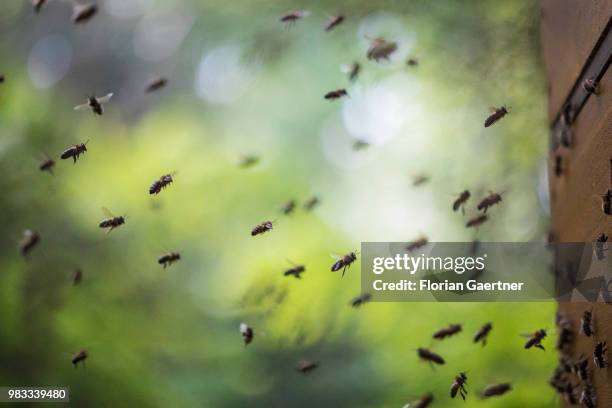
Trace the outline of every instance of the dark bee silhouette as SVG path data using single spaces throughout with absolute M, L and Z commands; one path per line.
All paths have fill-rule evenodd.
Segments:
M 490 109 L 494 112 L 489 116 L 488 116 L 484 123 L 484 127 L 490 127 L 509 113 L 507 108 L 506 106 L 502 106 L 499 108 L 492 108 Z
M 355 140 L 353 144 L 352 148 L 354 151 L 358 151 L 366 148 L 370 146 L 371 145 L 367 142 L 362 140 Z
M 408 405 L 411 407 L 414 406 L 414 408 L 426 408 L 430 406 L 434 399 L 434 397 L 432 393 L 428 393 L 422 396 L 412 404 Z
M 38 13 L 39 13 L 43 6 L 46 4 L 47 0 L 32 0 L 32 4 L 35 12 Z
M 602 211 L 607 215 L 612 215 L 612 190 L 608 189 L 606 193 L 601 196 L 602 200 Z
M 465 215 L 465 204 L 469 199 L 471 195 L 469 191 L 468 190 L 464 190 L 454 202 L 452 207 L 453 211 L 457 211 L 460 207 L 462 211 Z
M 590 79 L 585 79 L 582 84 L 582 88 L 588 93 L 590 94 L 597 95 L 598 93 L 598 89 L 599 85 L 598 81 L 595 80 L 595 78 L 588 78 Z
M 347 91 L 344 89 L 336 89 L 338 90 L 331 91 L 325 94 L 324 97 L 326 99 L 332 101 L 348 95 Z
M 601 260 L 605 259 L 605 252 L 607 251 L 606 244 L 605 244 L 608 240 L 608 236 L 604 233 L 602 233 L 597 239 L 595 243 L 595 252 L 597 259 L 601 261 Z
M 579 400 L 579 403 L 587 408 L 596 408 L 596 397 L 594 389 L 592 384 L 589 382 L 586 383 Z
M 87 350 L 83 349 L 73 355 L 71 359 L 71 361 L 75 368 L 78 366 L 78 363 L 82 363 L 83 366 L 85 364 L 85 360 L 88 358 L 88 354 Z
M 574 363 L 573 362 L 571 358 L 565 355 L 561 355 L 559 359 L 559 366 L 564 372 L 569 373 L 573 373 L 575 369 Z
M 161 89 L 167 85 L 168 81 L 168 79 L 164 77 L 160 77 L 155 79 L 148 83 L 145 90 L 148 93 L 154 92 Z
M 494 396 L 500 396 L 506 393 L 512 389 L 511 384 L 509 383 L 499 383 L 501 384 L 490 385 L 486 387 L 485 388 L 482 392 L 482 397 L 486 398 Z
M 39 169 L 42 171 L 47 171 L 51 174 L 53 174 L 53 170 L 51 169 L 55 166 L 55 161 L 49 157 L 48 156 L 41 160 L 39 164 Z
M 348 75 L 350 82 L 354 81 L 358 78 L 361 68 L 360 64 L 357 62 L 353 62 L 355 63 L 344 65 L 342 67 L 342 71 Z
M 492 323 L 488 322 L 487 322 L 477 331 L 473 339 L 474 343 L 477 343 L 482 342 L 482 345 L 485 346 L 487 341 L 488 336 L 490 332 L 492 329 Z
M 351 300 L 350 304 L 351 302 L 352 307 L 358 307 L 371 300 L 371 294 L 367 293 L 364 293 L 360 295 Z
M 38 232 L 29 229 L 24 231 L 23 236 L 19 244 L 20 253 L 24 256 L 28 255 L 31 251 L 40 241 L 40 236 Z
M 94 3 L 90 3 L 86 4 L 75 4 L 73 8 L 72 22 L 75 24 L 85 23 L 95 16 L 97 14 L 98 8 Z
M 73 159 L 73 163 L 76 163 L 77 160 L 80 155 L 85 153 L 87 150 L 86 146 L 88 142 L 77 144 L 76 144 L 70 147 L 63 151 L 60 157 L 62 159 L 74 158 Z
M 125 223 L 125 218 L 122 216 L 115 216 L 107 209 L 103 207 L 102 210 L 104 214 L 108 217 L 100 222 L 99 225 L 100 228 L 108 228 L 107 233 L 110 233 L 114 229 Z
M 562 176 L 564 171 L 563 162 L 563 158 L 559 153 L 555 154 L 554 172 L 557 177 L 561 177 Z
M 356 252 L 352 252 L 348 254 L 338 258 L 336 262 L 332 265 L 331 270 L 332 272 L 336 272 L 341 269 L 342 269 L 342 278 L 349 267 L 350 269 L 350 265 L 357 260 L 357 257 L 355 253 Z
M 440 340 L 450 337 L 462 331 L 462 326 L 459 324 L 452 324 L 447 327 L 439 330 L 434 333 L 432 337 L 435 339 Z
M 293 24 L 300 19 L 301 19 L 310 15 L 310 12 L 305 10 L 299 10 L 297 11 L 293 11 L 286 14 L 280 17 L 280 22 L 284 23 L 287 27 Z
M 429 362 L 430 364 L 434 363 L 440 365 L 441 365 L 445 364 L 445 360 L 439 355 L 427 349 L 423 348 L 418 348 L 417 351 L 418 356 L 421 360 Z
M 397 43 L 387 41 L 383 38 L 379 37 L 372 40 L 371 44 L 366 53 L 368 60 L 374 60 L 377 62 L 382 59 L 388 60 L 390 55 L 397 50 Z
M 559 328 L 559 333 L 556 345 L 557 350 L 562 351 L 570 346 L 574 339 L 574 334 L 571 320 L 568 319 L 558 314 L 557 319 L 557 324 Z
M 252 237 L 257 235 L 262 234 L 273 229 L 273 225 L 272 221 L 265 221 L 257 225 L 252 229 L 251 233 Z
M 74 270 L 72 278 L 73 285 L 78 285 L 82 282 L 83 274 L 81 269 L 78 268 Z
M 305 272 L 305 266 L 301 265 L 297 265 L 287 270 L 282 274 L 285 276 L 293 276 L 297 279 L 300 279 L 303 272 Z
M 542 329 L 541 329 L 528 336 L 529 338 L 523 348 L 528 349 L 534 347 L 538 348 L 542 350 L 545 350 L 541 343 L 543 339 L 547 336 L 546 330 Z
M 416 187 L 419 186 L 420 186 L 428 182 L 429 181 L 429 177 L 425 175 L 418 175 L 413 178 L 413 182 L 412 185 Z
M 428 243 L 428 238 L 426 237 L 422 237 L 412 242 L 406 247 L 406 251 L 411 252 L 423 247 L 427 245 Z
M 103 105 L 109 102 L 113 95 L 113 93 L 110 93 L 102 97 L 98 97 L 92 96 L 88 97 L 87 102 L 83 104 L 75 106 L 74 110 L 80 111 L 84 110 L 89 109 L 95 114 L 99 115 L 103 115 L 104 112 Z
M 571 405 L 575 405 L 578 404 L 578 399 L 576 395 L 576 386 L 572 385 L 570 381 L 568 380 L 567 379 L 563 388 L 564 397 L 565 397 L 567 403 Z
M 565 385 L 566 381 L 564 371 L 561 367 L 556 367 L 553 373 L 548 382 L 558 393 L 562 394 L 565 390 Z
M 339 25 L 344 22 L 346 16 L 342 15 L 338 15 L 330 18 L 325 27 L 325 31 L 329 31 L 328 32 L 332 30 Z
M 491 192 L 490 194 L 481 200 L 477 206 L 478 211 L 482 210 L 485 214 L 487 212 L 488 208 L 501 202 L 502 200 L 502 194 L 504 193 L 495 193 Z
M 254 338 L 254 332 L 252 328 L 250 327 L 245 323 L 241 323 L 240 326 L 240 332 L 242 336 L 245 346 L 246 346 L 252 342 Z
M 296 206 L 296 201 L 294 200 L 290 200 L 281 207 L 281 212 L 285 215 L 289 215 L 295 210 Z
M 466 398 L 467 390 L 465 389 L 465 385 L 467 382 L 467 377 L 465 371 L 456 376 L 454 381 L 451 386 L 450 390 L 450 394 L 451 398 L 455 398 L 458 392 L 464 401 Z
M 319 205 L 320 201 L 319 197 L 313 196 L 309 200 L 308 199 L 304 205 L 304 209 L 308 211 L 312 211 L 315 207 Z
M 473 227 L 478 227 L 488 220 L 488 216 L 484 214 L 481 215 L 471 219 L 466 223 L 466 227 L 468 228 Z
M 583 381 L 587 381 L 589 378 L 589 362 L 587 358 L 583 356 L 581 356 L 579 360 L 574 364 L 573 369 L 573 370 L 579 378 Z
M 5 82 L 5 76 L 2 74 L 0 74 L 0 84 Z
M 595 347 L 593 354 L 593 360 L 597 368 L 606 368 L 607 366 L 607 358 L 606 360 L 607 346 L 605 341 L 603 342 L 598 342 Z
M 593 318 L 592 314 L 592 310 L 585 310 L 582 317 L 581 322 L 581 331 L 585 336 L 590 337 L 593 335 L 594 331 Z
M 154 181 L 151 185 L 149 189 L 149 193 L 152 195 L 154 194 L 158 194 L 169 185 L 174 182 L 173 181 L 173 174 L 164 174 L 166 175 L 162 175 L 159 179 Z
M 259 162 L 259 157 L 252 155 L 245 155 L 241 160 L 239 164 L 239 166 L 243 168 L 247 168 L 252 166 Z
M 177 252 L 170 252 L 163 254 L 158 260 L 158 264 L 163 265 L 164 269 L 168 266 L 172 265 L 175 262 L 179 261 L 181 258 L 180 254 Z
M 407 59 L 406 64 L 411 67 L 414 67 L 418 66 L 419 63 L 417 59 L 413 57 L 411 57 Z
M 296 370 L 304 374 L 307 374 L 318 368 L 319 364 L 320 363 L 308 360 L 302 360 L 298 362 L 296 366 Z

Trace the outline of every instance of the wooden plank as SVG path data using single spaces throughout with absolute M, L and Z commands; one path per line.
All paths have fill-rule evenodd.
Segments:
M 551 124 L 560 111 L 570 92 L 580 75 L 590 54 L 611 18 L 612 14 L 612 0 L 594 0 L 586 1 L 564 0 L 542 0 L 541 19 L 541 38 L 543 50 L 543 56 L 547 80 L 549 101 L 548 115 Z

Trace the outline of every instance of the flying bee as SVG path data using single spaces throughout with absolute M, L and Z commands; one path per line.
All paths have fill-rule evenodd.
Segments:
M 317 362 L 312 361 L 308 360 L 302 360 L 298 362 L 295 369 L 303 374 L 307 374 L 319 367 L 319 363 Z
M 506 393 L 512 389 L 511 384 L 509 383 L 499 383 L 501 384 L 490 385 L 486 387 L 485 388 L 482 392 L 482 397 L 486 398 L 494 396 L 500 396 Z
M 255 236 L 269 231 L 273 229 L 273 222 L 271 221 L 264 221 L 253 228 L 251 232 L 251 236 Z
M 79 268 L 78 268 L 73 271 L 72 281 L 75 286 L 80 284 L 82 282 L 83 274 L 81 269 Z
M 99 8 L 93 3 L 89 3 L 87 4 L 75 4 L 73 7 L 72 22 L 75 24 L 85 23 L 95 16 Z
M 47 156 L 41 160 L 39 164 L 39 169 L 42 171 L 47 171 L 51 174 L 53 174 L 53 170 L 51 169 L 55 166 L 55 161 L 48 156 Z
M 429 407 L 432 403 L 434 399 L 434 397 L 432 393 L 428 393 L 422 396 L 412 404 L 407 404 L 404 408 L 412 407 L 417 408 L 425 408 Z
M 510 109 L 505 106 L 501 106 L 500 108 L 491 108 L 492 113 L 487 117 L 484 123 L 484 127 L 490 127 L 509 113 L 508 109 Z
M 455 212 L 460 208 L 461 208 L 463 214 L 465 214 L 465 204 L 469 199 L 471 195 L 469 191 L 468 190 L 464 190 L 454 202 L 452 207 Z
M 355 140 L 353 143 L 352 148 L 354 151 L 358 151 L 366 148 L 370 146 L 371 145 L 367 142 L 362 140 Z
M 371 299 L 371 294 L 367 293 L 364 293 L 360 295 L 351 300 L 350 304 L 354 307 L 358 307 L 370 301 Z
M 280 22 L 284 23 L 286 27 L 290 26 L 300 19 L 304 18 L 310 15 L 310 12 L 305 10 L 299 10 L 295 11 L 292 11 L 280 17 Z
M 294 200 L 289 200 L 288 202 L 284 204 L 281 208 L 281 212 L 285 215 L 289 215 L 295 210 L 296 206 L 296 201 Z
M 595 408 L 596 406 L 596 397 L 595 392 L 591 383 L 587 383 L 584 388 L 581 394 L 579 401 L 580 404 L 588 408 Z
M 246 346 L 252 342 L 254 338 L 254 332 L 252 328 L 250 327 L 245 323 L 241 323 L 239 327 L 245 346 Z
M 415 187 L 421 186 L 429 181 L 429 177 L 425 175 L 418 175 L 413 178 L 413 180 L 412 185 Z
M 336 257 L 337 259 L 335 263 L 331 266 L 331 272 L 336 272 L 342 269 L 342 278 L 349 267 L 350 269 L 350 265 L 357 260 L 356 252 L 350 252 L 350 253 L 340 257 Z
M 541 343 L 543 339 L 547 336 L 546 330 L 542 329 L 541 329 L 531 334 L 525 336 L 530 337 L 527 341 L 524 346 L 525 349 L 528 349 L 534 347 L 541 349 L 541 350 L 545 350 Z
M 2 74 L 0 74 L 0 84 L 5 82 L 5 76 Z
M 398 49 L 397 43 L 386 41 L 383 37 L 379 37 L 372 40 L 370 46 L 367 51 L 366 55 L 369 60 L 374 60 L 377 62 L 382 59 L 389 60 L 390 55 L 394 53 Z
M 87 350 L 83 349 L 71 356 L 71 361 L 75 368 L 79 365 L 77 364 L 81 362 L 84 367 L 85 361 L 88 357 L 88 353 Z
M 462 372 L 456 376 L 454 381 L 451 386 L 450 390 L 450 394 L 451 398 L 455 398 L 458 392 L 464 401 L 466 398 L 467 390 L 465 389 L 465 385 L 467 382 L 467 377 L 465 372 Z
M 84 143 L 82 143 L 76 144 L 70 147 L 63 151 L 60 157 L 62 159 L 67 159 L 71 157 L 73 158 L 73 163 L 77 163 L 76 162 L 80 155 L 85 153 L 87 150 L 86 146 L 88 142 L 88 141 Z
M 37 13 L 41 12 L 40 11 L 47 1 L 48 0 L 32 0 L 32 4 L 35 12 Z
M 411 57 L 406 60 L 406 65 L 410 67 L 414 67 L 418 66 L 419 63 L 417 59 L 413 57 Z
M 300 279 L 303 272 L 305 272 L 305 266 L 301 265 L 295 265 L 295 266 L 287 270 L 282 274 L 285 276 L 293 276 L 297 279 Z
M 331 101 L 336 100 L 342 97 L 347 96 L 348 96 L 346 89 L 341 88 L 343 89 L 339 89 L 332 91 L 329 92 L 324 95 L 324 98 Z
M 488 220 L 488 217 L 485 213 L 481 215 L 471 219 L 466 223 L 466 227 L 468 228 L 473 227 L 478 227 Z
M 421 360 L 429 362 L 430 364 L 434 363 L 440 365 L 441 365 L 445 364 L 445 360 L 439 355 L 425 348 L 418 348 L 417 351 L 418 356 Z
M 601 260 L 605 259 L 605 251 L 607 251 L 606 244 L 608 240 L 608 236 L 604 233 L 602 233 L 597 239 L 595 243 L 595 252 L 597 259 L 601 261 Z
M 502 200 L 502 194 L 504 193 L 496 193 L 490 192 L 487 196 L 482 199 L 477 206 L 478 211 L 482 210 L 485 214 L 487 212 L 488 208 L 501 202 Z
M 593 355 L 593 359 L 596 366 L 596 367 L 601 368 L 606 368 L 607 366 L 607 358 L 606 360 L 607 346 L 605 341 L 603 342 L 598 342 L 595 347 L 594 350 Z
M 312 211 L 315 207 L 319 205 L 320 201 L 320 200 L 317 196 L 313 196 L 309 200 L 308 199 L 304 205 L 304 209 L 308 211 Z
M 606 193 L 601 196 L 602 202 L 602 211 L 607 215 L 612 215 L 612 190 L 608 189 Z
M 240 161 L 239 166 L 243 168 L 247 168 L 252 166 L 259 162 L 259 157 L 254 155 L 246 155 L 245 157 L 244 155 Z
M 344 22 L 346 16 L 342 15 L 335 15 L 337 16 L 332 16 L 327 23 L 325 27 L 325 31 L 329 31 L 328 32 L 332 30 L 339 25 Z
M 158 260 L 158 264 L 163 265 L 164 269 L 168 266 L 172 265 L 175 262 L 179 261 L 181 258 L 180 254 L 177 252 L 170 252 L 163 254 Z
M 406 251 L 411 252 L 423 247 L 427 245 L 429 241 L 427 237 L 422 237 L 412 242 L 406 247 Z
M 110 93 L 102 97 L 98 97 L 92 96 L 88 97 L 87 102 L 83 104 L 75 106 L 73 110 L 80 111 L 90 109 L 94 114 L 99 115 L 103 115 L 104 112 L 103 105 L 104 104 L 108 103 L 114 94 Z
M 435 332 L 432 336 L 434 339 L 441 340 L 454 335 L 462 331 L 462 326 L 459 324 L 452 324 L 447 327 L 439 330 Z
M 583 356 L 581 356 L 579 360 L 574 364 L 573 370 L 579 378 L 583 381 L 587 381 L 589 378 L 589 362 L 587 358 Z
M 158 194 L 169 185 L 174 182 L 173 181 L 173 175 L 175 175 L 175 173 L 171 173 L 173 174 L 167 174 L 163 175 L 152 183 L 149 189 L 149 193 L 152 195 L 154 194 Z
M 352 82 L 356 80 L 358 78 L 361 68 L 360 64 L 358 62 L 354 62 L 350 64 L 342 65 L 341 68 L 342 72 L 343 72 L 348 75 L 349 80 Z
M 594 78 L 588 78 L 590 79 L 585 79 L 582 84 L 582 89 L 589 94 L 597 95 L 598 93 L 598 89 L 599 85 L 598 81 Z
M 556 153 L 555 156 L 554 168 L 554 172 L 557 177 L 561 177 L 563 174 L 564 170 L 563 161 L 563 157 L 558 153 Z
M 477 343 L 482 342 L 482 345 L 485 346 L 487 341 L 488 336 L 490 332 L 492 329 L 492 323 L 488 322 L 487 322 L 477 331 L 473 339 L 474 343 Z
M 164 77 L 160 77 L 153 80 L 147 84 L 145 91 L 148 93 L 154 92 L 166 86 L 168 82 L 168 79 Z
M 593 318 L 592 314 L 592 310 L 585 310 L 582 317 L 581 322 L 581 331 L 585 336 L 590 337 L 593 335 L 594 331 Z
M 32 249 L 40 242 L 40 236 L 38 232 L 28 229 L 24 231 L 22 239 L 19 243 L 19 247 L 21 255 L 25 256 L 29 254 Z
M 108 218 L 102 220 L 99 224 L 99 228 L 108 228 L 107 233 L 110 233 L 114 229 L 125 223 L 125 219 L 124 216 L 114 216 L 107 208 L 103 207 L 102 210 L 103 212 Z

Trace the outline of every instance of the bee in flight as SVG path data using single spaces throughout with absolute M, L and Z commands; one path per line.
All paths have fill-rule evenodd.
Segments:
M 312 211 L 315 207 L 319 205 L 320 201 L 320 200 L 317 196 L 313 196 L 309 200 L 308 199 L 304 205 L 304 209 L 307 211 Z
M 481 215 L 471 219 L 466 223 L 466 227 L 468 228 L 473 227 L 478 227 L 488 220 L 488 217 L 485 213 Z
M 42 171 L 47 171 L 51 174 L 53 174 L 53 170 L 51 169 L 55 166 L 55 161 L 48 156 L 44 155 L 47 156 L 41 160 L 39 164 L 39 169 Z
M 350 265 L 357 260 L 356 252 L 350 252 L 349 254 L 342 256 L 338 256 L 332 255 L 332 257 L 336 258 L 336 262 L 332 265 L 331 270 L 332 272 L 336 272 L 342 269 L 342 278 L 349 267 L 350 269 Z
M 465 385 L 467 382 L 467 377 L 465 372 L 461 372 L 460 374 L 456 376 L 454 381 L 451 386 L 450 390 L 450 394 L 451 398 L 455 398 L 458 392 L 464 401 L 466 398 L 467 390 L 465 389 Z
M 469 191 L 468 190 L 464 190 L 454 202 L 452 207 L 453 211 L 457 211 L 460 207 L 461 209 L 463 214 L 465 214 L 465 204 L 469 199 L 471 195 Z
M 287 277 L 288 276 L 293 276 L 297 279 L 300 279 L 303 272 L 305 272 L 305 266 L 303 265 L 294 265 L 293 267 L 285 271 L 284 271 L 283 275 Z
M 72 157 L 73 159 L 73 163 L 76 163 L 77 160 L 80 155 L 85 153 L 87 150 L 86 146 L 88 142 L 87 140 L 87 142 L 73 145 L 68 148 L 62 152 L 60 158 L 65 160 Z
M 538 348 L 544 351 L 545 349 L 542 345 L 541 343 L 543 339 L 547 336 L 546 330 L 542 329 L 541 329 L 531 334 L 525 335 L 528 339 L 524 346 L 525 349 L 528 349 L 534 347 Z
M 349 80 L 352 82 L 356 80 L 358 78 L 361 68 L 360 64 L 358 62 L 354 62 L 350 64 L 341 65 L 341 71 L 348 75 Z
M 253 228 L 251 232 L 251 236 L 254 236 L 262 234 L 269 231 L 273 229 L 273 222 L 271 221 L 264 221 Z
M 168 79 L 164 77 L 160 77 L 155 79 L 148 83 L 145 90 L 148 93 L 154 92 L 161 89 L 167 85 L 168 81 Z
M 310 11 L 304 10 L 295 10 L 297 11 L 292 11 L 287 13 L 280 17 L 280 22 L 284 23 L 286 27 L 290 26 L 300 19 L 304 18 L 310 15 Z
M 346 89 L 341 88 L 343 89 L 339 89 L 335 90 L 329 92 L 324 95 L 324 98 L 331 101 L 336 100 L 342 98 L 340 97 L 348 96 Z
M 482 211 L 485 213 L 487 212 L 488 208 L 501 202 L 502 200 L 502 194 L 504 193 L 496 193 L 490 192 L 487 196 L 482 199 L 477 206 L 478 211 Z
M 462 326 L 459 324 L 452 324 L 445 328 L 441 329 L 435 332 L 432 337 L 437 340 L 441 340 L 447 337 L 450 337 L 462 331 Z
M 358 307 L 370 301 L 371 299 L 371 294 L 369 293 L 364 293 L 352 299 L 350 303 L 352 307 Z
M 482 397 L 486 398 L 494 396 L 500 396 L 506 393 L 511 390 L 511 384 L 509 383 L 499 383 L 501 384 L 490 385 L 486 387 L 485 388 L 482 392 Z
M 325 27 L 325 31 L 329 31 L 328 32 L 332 30 L 339 25 L 343 23 L 345 19 L 345 15 L 335 15 L 337 16 L 332 16 L 327 23 Z
M 243 168 L 247 168 L 252 166 L 258 163 L 259 161 L 259 157 L 254 155 L 246 155 L 245 157 L 244 155 L 240 161 L 239 166 Z
M 164 269 L 168 266 L 172 265 L 175 262 L 179 261 L 181 258 L 180 254 L 177 252 L 170 252 L 163 254 L 158 260 L 158 264 L 163 265 Z
M 418 348 L 417 351 L 418 356 L 421 360 L 429 362 L 430 364 L 434 363 L 440 365 L 441 365 L 445 364 L 445 360 L 439 355 L 425 348 Z
M 414 58 L 415 57 L 411 57 L 406 60 L 406 65 L 410 67 L 415 67 L 419 65 L 418 59 Z
M 85 364 L 85 360 L 88 358 L 88 354 L 87 350 L 83 349 L 71 356 L 71 361 L 75 368 L 79 365 L 77 364 L 80 363 L 83 365 Z
M 107 208 L 103 207 L 102 210 L 103 212 L 108 218 L 102 220 L 99 224 L 99 228 L 108 228 L 107 233 L 110 233 L 114 229 L 125 223 L 125 219 L 124 216 L 114 216 Z
M 152 195 L 155 194 L 159 194 L 163 189 L 173 182 L 173 176 L 177 173 L 171 173 L 173 174 L 168 174 L 162 175 L 159 179 L 154 181 L 150 187 L 148 192 Z
M 369 60 L 374 60 L 377 62 L 382 59 L 389 60 L 390 55 L 394 53 L 397 49 L 397 43 L 388 41 L 381 37 L 379 37 L 372 40 L 370 46 L 367 51 L 366 55 Z
M 81 269 L 79 268 L 78 268 L 73 271 L 72 281 L 75 286 L 80 284 L 82 282 L 83 274 Z
M 492 323 L 488 322 L 480 328 L 478 332 L 475 335 L 473 339 L 474 343 L 482 342 L 482 345 L 485 346 L 487 341 L 487 338 L 489 334 L 492 329 Z
M 432 393 L 428 393 L 422 396 L 412 404 L 409 404 L 402 408 L 413 408 L 411 407 L 418 408 L 425 408 L 429 407 L 432 403 L 434 399 L 434 397 Z
M 319 363 L 314 361 L 306 360 L 302 360 L 298 362 L 296 366 L 296 370 L 304 374 L 307 374 L 313 371 L 317 368 L 319 367 Z
M 290 200 L 284 204 L 281 208 L 281 212 L 285 215 L 290 215 L 295 210 L 296 206 L 297 205 L 295 200 Z
M 75 106 L 73 110 L 80 111 L 88 109 L 91 109 L 93 113 L 99 115 L 103 115 L 104 112 L 103 105 L 109 102 L 113 95 L 113 93 L 110 93 L 102 97 L 98 97 L 92 96 L 88 97 L 87 102 L 83 104 Z
M 498 108 L 493 107 L 489 109 L 493 112 L 486 118 L 486 119 L 484 123 L 484 128 L 489 127 L 496 123 L 497 122 L 509 113 L 509 109 L 505 106 L 501 106 L 502 107 Z
M 28 255 L 31 250 L 40 242 L 40 236 L 38 232 L 29 229 L 24 231 L 23 236 L 19 244 L 20 253 L 24 256 Z
M 75 3 L 73 7 L 72 22 L 75 24 L 85 23 L 91 19 L 97 14 L 98 8 L 94 3 L 81 4 Z
M 413 178 L 413 180 L 412 185 L 415 187 L 421 186 L 429 181 L 429 177 L 425 175 L 418 175 Z
M 412 242 L 406 247 L 406 251 L 411 252 L 423 247 L 427 245 L 429 241 L 428 242 L 428 238 L 424 236 Z
M 250 327 L 245 323 L 241 323 L 239 327 L 245 346 L 246 346 L 252 342 L 254 338 L 254 332 L 252 328 Z

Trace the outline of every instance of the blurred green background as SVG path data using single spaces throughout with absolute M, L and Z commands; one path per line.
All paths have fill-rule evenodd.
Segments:
M 411 241 L 424 234 L 432 241 L 541 241 L 548 226 L 547 210 L 545 90 L 538 44 L 538 5 L 531 1 L 283 1 L 99 0 L 100 13 L 84 26 L 71 25 L 71 3 L 52 0 L 38 14 L 23 0 L 0 1 L 0 71 L 7 79 L 0 87 L 0 215 L 0 385 L 68 385 L 74 406 L 309 407 L 313 406 L 400 407 L 432 390 L 437 406 L 540 407 L 559 404 L 546 382 L 556 362 L 553 332 L 545 342 L 548 351 L 524 350 L 520 333 L 553 327 L 554 303 L 490 304 L 371 303 L 354 310 L 348 302 L 360 292 L 359 261 L 343 278 L 329 272 L 333 254 L 359 249 L 361 241 Z M 432 332 L 451 323 L 463 323 L 465 332 L 433 346 L 448 362 L 435 370 L 417 360 L 415 348 L 432 345 Z M 464 229 L 466 218 L 475 215 L 475 201 L 490 190 L 507 191 L 502 204 L 491 211 L 491 220 L 476 232 Z M 399 49 L 386 63 L 366 60 L 369 39 L 379 36 L 398 42 Z M 102 117 L 72 110 L 89 95 L 115 94 Z M 126 225 L 107 235 L 96 226 L 103 217 L 101 206 L 128 217 Z M 18 242 L 27 227 L 40 232 L 43 241 L 25 260 L 18 252 Z M 458 371 L 468 371 L 468 402 L 448 398 L 448 389 Z M 476 395 L 486 384 L 511 381 L 515 390 L 500 398 L 483 401 Z M 513 112 L 492 128 L 482 128 L 490 106 L 510 105 Z M 89 140 L 88 151 L 76 164 L 58 158 L 68 145 Z M 175 183 L 153 198 L 147 188 L 160 175 L 176 171 Z M 495 325 L 486 348 L 471 343 L 472 334 L 487 320 Z M 467 187 L 473 194 L 465 216 L 451 211 L 452 199 Z M 295 9 L 308 9 L 312 14 L 288 28 L 277 21 L 282 14 Z M 180 251 L 183 260 L 165 270 L 156 261 L 165 251 Z M 145 94 L 146 83 L 160 74 L 169 78 L 169 85 L 158 93 Z M 304 358 L 322 363 L 309 377 L 296 373 L 295 363 Z M 356 61 L 363 67 L 357 82 L 350 83 L 340 66 Z M 267 219 L 276 220 L 273 232 L 251 238 L 251 227 Z M 322 30 L 328 18 L 337 13 L 347 14 L 346 22 L 330 33 Z M 238 330 L 241 321 L 255 329 L 255 341 L 245 348 Z M 73 368 L 69 356 L 84 347 L 91 353 L 84 367 Z M 331 103 L 322 99 L 325 92 L 346 86 L 350 97 Z M 293 262 L 307 266 L 301 281 L 281 275 Z M 46 153 L 57 161 L 53 175 L 38 171 L 38 162 Z M 242 155 L 259 155 L 261 162 L 249 169 L 238 168 Z M 290 217 L 281 214 L 280 207 L 292 198 L 301 205 Z M 300 207 L 313 194 L 322 204 L 310 213 Z M 73 287 L 70 274 L 77 267 L 83 270 L 83 284 Z M 431 181 L 420 187 L 411 185 L 416 175 L 427 175 Z M 357 138 L 371 144 L 358 152 L 351 148 Z M 408 57 L 418 58 L 418 66 L 406 66 Z

